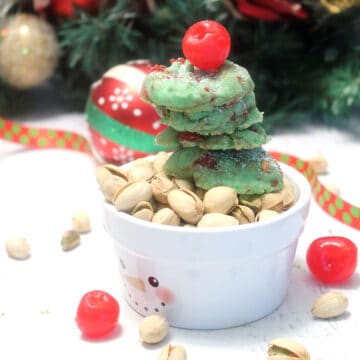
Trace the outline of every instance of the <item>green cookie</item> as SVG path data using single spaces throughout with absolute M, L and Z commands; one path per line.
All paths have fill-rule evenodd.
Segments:
M 229 150 L 233 149 L 237 150 L 246 149 L 252 149 L 263 145 L 267 140 L 266 132 L 261 124 L 256 124 L 244 130 L 236 130 L 231 134 L 226 134 L 207 136 L 202 135 L 192 132 L 178 132 L 170 127 L 167 128 L 158 135 L 155 140 L 157 145 L 173 148 L 180 146 L 187 148 L 188 147 L 198 147 L 202 149 L 215 150 Z
M 247 95 L 234 104 L 222 107 L 216 107 L 213 111 L 201 112 L 180 112 L 167 110 L 163 107 L 157 107 L 157 110 L 161 117 L 161 121 L 179 131 L 185 131 L 196 132 L 203 135 L 216 135 L 226 133 L 230 134 L 234 132 L 235 128 L 241 130 L 249 127 L 254 124 L 259 123 L 263 121 L 263 113 L 256 108 L 255 96 L 253 92 L 251 94 Z
M 196 68 L 187 60 L 183 61 L 176 61 L 166 68 L 159 68 L 159 71 L 153 71 L 146 76 L 142 87 L 141 94 L 144 100 L 157 106 L 163 106 L 172 111 L 190 111 L 194 112 L 207 111 L 211 111 L 217 107 L 232 104 L 236 102 L 254 90 L 254 83 L 246 69 L 230 61 L 226 61 L 216 72 L 210 73 Z
M 279 191 L 283 188 L 282 172 L 277 162 L 261 148 L 237 151 L 208 151 L 197 148 L 184 148 L 174 152 L 166 163 L 164 169 L 167 175 L 179 178 L 193 178 L 197 186 L 206 190 L 216 186 L 228 186 L 234 188 L 240 195 L 248 195 L 261 194 L 269 192 Z

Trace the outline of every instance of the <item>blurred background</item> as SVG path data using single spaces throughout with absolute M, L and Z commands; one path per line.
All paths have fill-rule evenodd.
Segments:
M 360 104 L 360 0 L 206 0 L 202 1 L 178 0 L 0 0 L 0 115 L 7 117 L 26 118 L 26 114 L 33 109 L 35 103 L 38 108 L 50 106 L 54 102 L 67 111 L 84 111 L 91 85 L 113 66 L 144 58 L 152 63 L 169 64 L 169 59 L 183 56 L 181 49 L 181 39 L 186 29 L 195 22 L 204 19 L 217 20 L 227 28 L 232 38 L 232 46 L 229 58 L 248 69 L 255 81 L 258 107 L 265 115 L 264 125 L 270 133 L 280 129 L 289 129 L 307 124 L 323 124 L 360 133 L 358 111 Z M 51 95 L 52 101 L 44 101 L 44 95 Z

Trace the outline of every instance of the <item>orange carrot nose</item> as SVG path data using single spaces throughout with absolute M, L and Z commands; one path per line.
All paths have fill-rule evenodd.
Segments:
M 145 285 L 143 280 L 139 278 L 130 276 L 125 274 L 124 276 L 127 282 L 134 287 L 143 292 L 145 292 Z

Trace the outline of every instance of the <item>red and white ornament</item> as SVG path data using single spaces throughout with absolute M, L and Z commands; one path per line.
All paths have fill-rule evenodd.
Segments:
M 145 77 L 151 70 L 152 65 L 147 61 L 135 61 L 124 64 L 118 65 L 108 70 L 102 77 L 102 78 L 93 84 L 90 91 L 90 99 L 91 105 L 96 107 L 105 116 L 108 124 L 110 118 L 114 121 L 113 126 L 115 127 L 117 123 L 133 130 L 130 134 L 127 133 L 123 136 L 131 136 L 134 142 L 138 136 L 139 143 L 143 141 L 144 133 L 148 140 L 150 135 L 153 139 L 153 151 L 144 151 L 124 145 L 123 140 L 116 129 L 112 132 L 118 137 L 111 137 L 107 131 L 101 131 L 93 126 L 90 117 L 89 112 L 87 110 L 91 138 L 93 146 L 99 155 L 106 161 L 116 163 L 124 163 L 160 150 L 155 144 L 155 136 L 164 129 L 166 125 L 161 124 L 159 116 L 153 106 L 143 101 L 140 97 L 141 88 Z

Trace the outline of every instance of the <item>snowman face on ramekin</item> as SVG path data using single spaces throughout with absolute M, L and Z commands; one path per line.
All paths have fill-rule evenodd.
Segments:
M 125 294 L 127 302 L 137 311 L 143 315 L 157 313 L 167 313 L 169 305 L 173 304 L 175 300 L 174 293 L 168 287 L 161 283 L 161 279 L 143 262 L 136 262 L 135 269 L 131 269 L 124 261 L 123 259 L 120 259 L 121 273 L 124 283 Z

